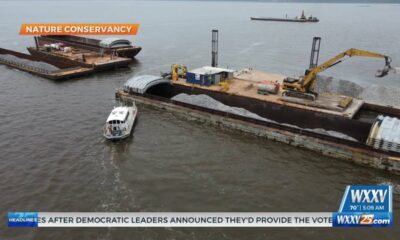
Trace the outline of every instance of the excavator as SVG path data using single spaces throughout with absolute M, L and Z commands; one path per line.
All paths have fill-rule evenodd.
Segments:
M 385 65 L 383 69 L 377 71 L 375 77 L 383 77 L 387 75 L 392 68 L 390 64 L 392 59 L 388 56 L 377 53 L 351 48 L 346 51 L 341 53 L 325 62 L 322 64 L 310 69 L 306 69 L 305 75 L 299 78 L 292 78 L 288 77 L 284 79 L 283 84 L 283 90 L 284 88 L 283 96 L 294 97 L 302 98 L 311 100 L 315 100 L 318 94 L 314 91 L 316 84 L 316 78 L 319 73 L 337 64 L 341 63 L 343 58 L 357 56 L 364 57 L 377 58 L 381 58 L 385 60 Z
M 185 65 L 179 64 L 172 64 L 171 67 L 171 79 L 176 81 L 179 80 L 179 77 L 186 77 L 187 67 Z

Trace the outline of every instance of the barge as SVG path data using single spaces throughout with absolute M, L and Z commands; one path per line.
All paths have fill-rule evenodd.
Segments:
M 230 85 L 236 85 L 229 90 L 214 86 L 202 86 L 197 84 L 187 83 L 182 77 L 178 81 L 157 77 L 137 77 L 130 80 L 124 88 L 116 91 L 116 97 L 125 101 L 133 101 L 140 102 L 178 113 L 184 116 L 201 120 L 209 123 L 250 133 L 269 139 L 318 152 L 324 155 L 345 160 L 362 165 L 386 170 L 400 175 L 400 149 L 384 148 L 380 145 L 368 145 L 372 126 L 376 126 L 376 119 L 383 115 L 394 118 L 400 118 L 400 109 L 372 104 L 359 100 L 356 107 L 348 115 L 341 113 L 333 114 L 334 110 L 283 101 L 280 97 L 270 95 L 258 97 L 254 79 L 245 79 L 247 74 L 236 74 Z M 190 96 L 206 95 L 227 106 L 244 109 L 259 116 L 267 121 L 247 116 L 240 115 L 187 102 L 177 101 L 175 97 L 181 94 L 186 94 Z M 329 135 L 330 132 L 342 133 L 340 135 Z M 280 81 L 276 77 L 269 80 Z M 247 82 L 247 84 L 237 84 L 237 82 Z M 315 131 L 321 128 L 325 131 Z M 252 91 L 253 95 L 248 94 Z M 243 91 L 239 91 L 241 87 Z
M 93 68 L 93 71 L 97 71 L 110 70 L 114 69 L 118 67 L 126 67 L 132 62 L 132 58 L 121 57 L 114 55 L 82 48 L 73 47 L 62 43 L 55 43 L 51 44 L 38 45 L 38 43 L 36 47 L 28 47 L 27 49 L 31 55 L 40 58 L 46 58 L 55 64 L 60 66 L 67 65 L 75 64 L 82 67 L 87 68 Z
M 37 46 L 42 47 L 47 44 L 51 44 L 62 43 L 66 45 L 74 47 L 74 48 L 83 49 L 96 52 L 102 52 L 106 54 L 113 54 L 120 57 L 129 58 L 133 59 L 140 52 L 142 48 L 139 46 L 134 46 L 129 40 L 117 38 L 106 38 L 102 40 L 71 35 L 46 35 L 42 36 L 39 36 L 35 39 Z
M 86 75 L 93 73 L 93 69 L 90 67 L 83 67 L 78 64 L 74 62 L 52 62 L 49 58 L 38 56 L 31 55 L 18 52 L 2 48 L 0 48 L 0 64 L 36 75 L 42 77 L 54 80 L 60 80 L 78 77 Z
M 120 67 L 127 67 L 132 63 L 133 59 L 140 51 L 142 47 L 132 46 L 128 40 L 115 38 L 109 38 L 102 40 L 73 36 L 41 36 L 35 38 L 35 47 L 28 47 L 27 49 L 30 54 L 27 54 L 6 49 L 0 47 L 0 64 L 6 65 L 29 73 L 50 79 L 56 80 L 65 79 L 83 76 L 96 72 L 107 70 L 113 70 Z
M 294 22 L 307 23 L 305 22 L 315 23 L 319 22 L 319 19 L 315 17 L 309 16 L 311 17 L 306 17 L 303 10 L 301 17 L 290 18 L 284 17 L 286 18 L 281 18 L 263 17 L 252 17 L 249 19 L 254 20 L 269 21 L 288 22 Z

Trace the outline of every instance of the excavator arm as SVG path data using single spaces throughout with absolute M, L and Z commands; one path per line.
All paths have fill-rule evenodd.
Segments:
M 339 54 L 320 65 L 312 69 L 306 71 L 305 75 L 299 79 L 287 79 L 284 81 L 283 88 L 287 90 L 292 90 L 305 93 L 312 93 L 315 85 L 316 80 L 316 76 L 321 72 L 335 65 L 340 63 L 344 57 L 351 57 L 355 56 L 375 58 L 383 58 L 385 61 L 385 67 L 377 72 L 376 77 L 382 77 L 388 74 L 388 73 L 391 68 L 390 64 L 391 62 L 391 58 L 385 55 L 377 53 L 362 50 L 351 48 L 344 52 Z

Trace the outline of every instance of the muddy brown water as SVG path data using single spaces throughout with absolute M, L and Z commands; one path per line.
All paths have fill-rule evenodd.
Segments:
M 155 74 L 168 70 L 171 63 L 185 63 L 191 68 L 208 65 L 210 61 L 210 32 L 213 27 L 220 30 L 220 65 L 236 68 L 247 67 L 290 75 L 300 75 L 307 65 L 311 40 L 315 34 L 323 37 L 321 59 L 325 59 L 351 47 L 391 53 L 394 62 L 400 61 L 399 35 L 391 27 L 398 17 L 399 5 L 315 4 L 287 4 L 246 2 L 88 1 L 80 2 L 2 1 L 0 11 L 1 47 L 22 51 L 34 42 L 31 38 L 17 36 L 21 22 L 141 22 L 139 35 L 133 40 L 144 49 L 137 57 L 137 61 L 131 68 L 68 81 L 54 82 L 0 65 L 0 214 L 0 239 L 233 239 L 397 239 L 400 233 L 399 222 L 396 213 L 400 207 L 400 178 L 385 172 L 359 166 L 234 131 L 223 130 L 142 105 L 138 105 L 140 114 L 133 136 L 125 141 L 117 143 L 105 142 L 101 135 L 102 126 L 115 103 L 113 92 L 132 76 L 142 74 Z M 124 228 L 7 229 L 5 214 L 9 211 L 270 211 L 336 211 L 347 184 L 392 184 L 394 188 L 394 226 L 390 228 L 329 229 L 299 228 L 286 229 L 266 228 Z M 358 59 L 344 63 L 326 73 L 344 79 L 350 79 L 361 85 L 377 84 L 378 88 L 391 86 L 400 87 L 397 76 L 377 81 L 373 76 L 376 67 L 383 65 L 379 60 Z M 248 17 L 255 15 L 264 16 L 298 15 L 302 8 L 320 18 L 321 23 L 305 25 L 281 23 L 251 22 Z M 381 100 L 387 95 L 375 92 Z M 387 37 L 377 39 L 382 33 Z

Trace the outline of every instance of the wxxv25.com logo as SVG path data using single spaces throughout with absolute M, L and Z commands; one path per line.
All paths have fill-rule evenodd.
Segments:
M 363 226 L 386 227 L 392 225 L 392 187 L 388 185 L 370 186 L 357 185 L 353 186 L 347 186 L 346 190 L 341 203 L 339 211 L 333 214 L 333 226 L 336 227 Z

